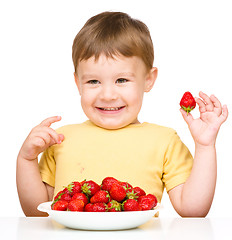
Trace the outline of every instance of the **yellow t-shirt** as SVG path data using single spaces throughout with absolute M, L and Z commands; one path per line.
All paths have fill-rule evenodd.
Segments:
M 134 186 L 138 186 L 144 189 L 146 193 L 151 193 L 155 195 L 160 203 L 162 197 L 164 186 L 168 191 L 174 187 L 185 182 L 189 175 L 192 167 L 193 158 L 189 151 L 173 129 L 145 122 L 141 124 L 132 124 L 123 128 L 115 130 L 109 130 L 101 128 L 89 121 L 80 124 L 68 125 L 58 129 L 57 132 L 64 134 L 65 138 L 62 144 L 52 146 L 45 151 L 41 157 L 39 164 L 42 180 L 55 188 L 54 193 L 55 194 L 73 181 L 93 180 L 100 184 L 105 177 L 111 176 L 122 181 L 126 181 Z

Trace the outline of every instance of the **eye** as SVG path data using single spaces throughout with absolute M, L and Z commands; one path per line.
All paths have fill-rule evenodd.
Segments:
M 97 80 L 90 80 L 86 83 L 94 85 L 96 84 L 98 84 L 101 83 Z
M 120 78 L 116 80 L 116 83 L 124 83 L 128 82 L 128 80 L 123 78 Z

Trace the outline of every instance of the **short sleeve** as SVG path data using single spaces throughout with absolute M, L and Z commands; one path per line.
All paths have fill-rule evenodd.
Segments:
M 167 191 L 167 192 L 173 188 L 185 182 L 189 176 L 191 172 L 193 162 L 193 158 L 190 152 L 183 142 L 181 140 L 177 134 L 176 131 L 171 138 L 169 145 L 168 144 L 167 150 L 165 154 L 164 163 L 163 175 L 162 179 L 164 184 Z
M 53 187 L 55 187 L 55 179 L 56 165 L 54 157 L 54 154 L 53 147 L 50 147 L 44 151 L 41 157 L 39 164 L 39 168 L 42 179 L 42 181 L 48 184 Z

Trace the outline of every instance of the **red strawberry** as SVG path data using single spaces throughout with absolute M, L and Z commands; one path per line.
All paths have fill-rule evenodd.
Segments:
M 104 203 L 97 203 L 91 204 L 93 203 L 88 203 L 85 207 L 85 211 L 88 212 L 106 212 L 108 209 L 106 204 Z
M 122 211 L 121 203 L 120 203 L 115 200 L 111 200 L 107 205 L 109 213 L 110 212 L 115 212 Z
M 91 203 L 95 203 L 99 202 L 108 203 L 110 199 L 109 193 L 107 191 L 103 190 L 100 190 L 94 194 L 91 198 L 90 201 Z
M 187 114 L 193 110 L 196 106 L 196 102 L 194 98 L 190 92 L 185 92 L 180 102 L 180 105 L 183 110 L 187 112 Z
M 63 191 L 59 191 L 54 198 L 54 201 L 59 198 L 62 193 L 63 195 Z
M 157 204 L 158 203 L 157 200 L 156 196 L 152 194 L 147 194 L 146 196 L 150 198 L 151 199 L 153 199 L 156 203 Z
M 100 190 L 100 186 L 98 184 L 91 180 L 87 181 L 83 181 L 82 184 L 81 188 L 82 192 L 89 196 L 89 197 L 93 196 L 96 192 Z
M 66 186 L 62 191 L 64 193 L 69 193 L 68 189 L 67 188 Z
M 112 199 L 117 201 L 120 202 L 126 197 L 126 191 L 125 189 L 122 185 L 118 184 L 113 184 L 110 190 L 110 195 Z
M 68 204 L 67 210 L 70 211 L 83 211 L 84 209 L 84 203 L 83 201 L 79 199 L 74 199 L 76 200 L 71 200 Z
M 69 193 L 68 189 L 66 188 L 63 189 L 62 191 L 59 191 L 54 198 L 54 200 L 57 200 L 58 199 L 59 200 L 62 194 L 63 195 L 64 193 Z M 59 198 L 59 199 L 58 199 Z
M 106 212 L 107 210 L 107 205 L 104 203 L 94 203 L 93 206 L 92 210 L 94 211 L 92 212 Z
M 135 193 L 136 193 L 138 197 L 145 195 L 146 195 L 145 191 L 139 187 L 134 187 L 133 189 Z
M 141 209 L 141 208 L 138 202 L 134 199 L 128 199 L 124 201 L 122 205 L 123 206 L 123 210 L 126 211 L 140 211 Z
M 127 182 L 121 182 L 120 185 L 121 185 L 125 188 L 126 192 L 126 198 L 129 199 L 129 198 L 132 199 L 137 199 L 138 197 L 133 188 L 132 185 Z
M 72 200 L 74 200 L 78 199 L 83 201 L 85 206 L 87 204 L 88 204 L 89 201 L 87 197 L 84 193 L 75 193 L 72 197 L 71 201 Z
M 104 190 L 109 191 L 113 184 L 118 183 L 120 182 L 116 179 L 112 177 L 107 177 L 105 178 L 104 178 L 101 185 L 101 189 Z
M 91 203 L 89 203 L 85 206 L 84 211 L 87 212 L 93 212 L 93 204 Z
M 68 188 L 63 189 L 63 190 L 58 192 L 54 198 L 52 205 L 53 205 L 58 201 L 62 199 L 62 200 L 69 201 L 71 200 L 69 193 L 70 192 L 66 189 Z
M 71 195 L 74 195 L 76 193 L 80 193 L 81 191 L 81 184 L 78 182 L 74 182 L 70 183 L 67 187 L 67 188 Z
M 121 185 L 124 186 L 124 187 L 127 191 L 127 189 L 132 189 L 133 188 L 132 185 L 127 182 L 120 182 Z
M 68 201 L 68 203 L 71 199 L 72 198 L 70 194 L 68 193 L 64 193 L 60 195 L 60 199 L 63 200 Z
M 129 199 L 137 199 L 139 197 L 136 192 L 135 192 L 133 188 L 130 188 L 126 190 L 126 198 Z
M 157 204 L 157 197 L 156 199 L 155 195 L 151 194 L 147 194 L 149 195 L 139 197 L 138 200 L 138 202 L 140 206 L 142 209 L 143 210 L 150 210 L 154 208 Z
M 66 211 L 69 203 L 67 201 L 63 200 L 59 200 L 57 201 L 53 204 L 51 206 L 52 210 L 65 211 Z

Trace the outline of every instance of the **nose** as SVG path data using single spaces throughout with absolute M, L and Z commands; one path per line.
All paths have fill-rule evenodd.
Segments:
M 101 100 L 108 101 L 115 100 L 119 97 L 118 96 L 116 89 L 116 86 L 115 86 L 108 84 L 104 85 L 104 83 L 101 88 L 100 97 Z

